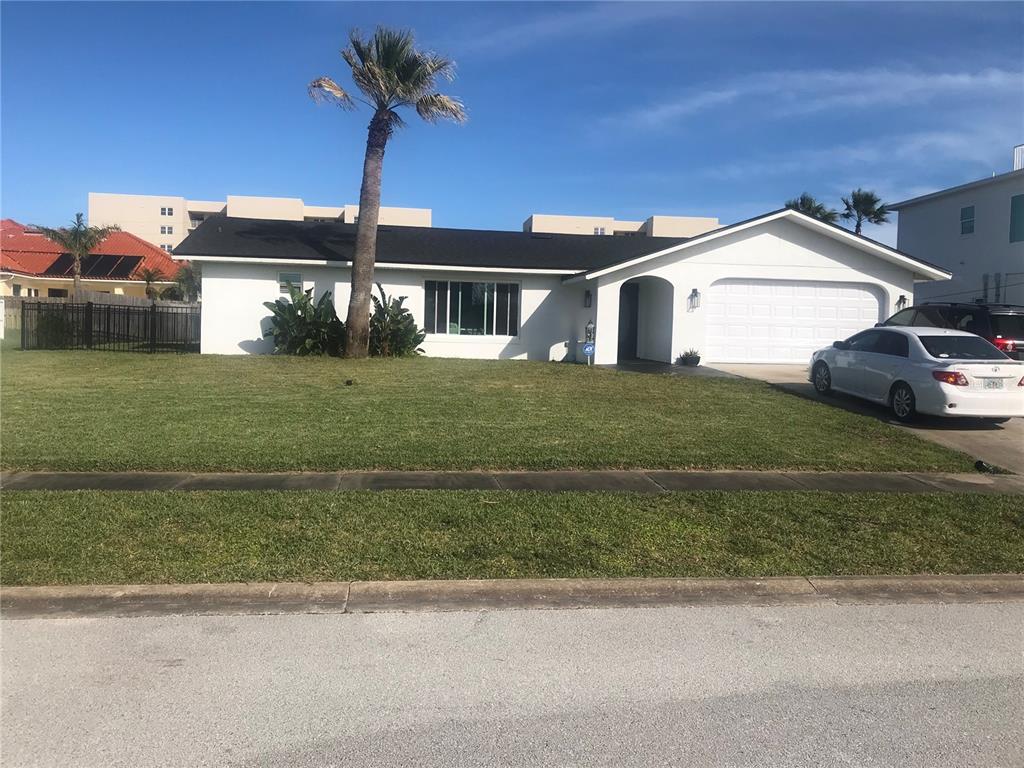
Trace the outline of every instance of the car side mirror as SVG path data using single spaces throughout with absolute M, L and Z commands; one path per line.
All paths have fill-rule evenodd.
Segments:
M 849 344 L 845 341 L 834 341 L 832 346 L 836 349 L 841 350 L 849 350 Z

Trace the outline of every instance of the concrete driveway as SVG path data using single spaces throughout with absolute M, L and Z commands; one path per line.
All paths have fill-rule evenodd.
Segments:
M 860 399 L 838 394 L 827 397 L 820 397 L 807 379 L 807 370 L 805 365 L 728 364 L 719 364 L 712 367 L 722 371 L 743 377 L 765 381 L 787 391 L 834 405 L 850 411 L 870 416 L 912 432 L 918 436 L 1019 474 L 1024 474 L 1024 418 L 1017 418 L 1003 424 L 994 424 L 981 420 L 961 418 L 922 417 L 912 426 L 903 425 L 892 418 L 887 409 Z

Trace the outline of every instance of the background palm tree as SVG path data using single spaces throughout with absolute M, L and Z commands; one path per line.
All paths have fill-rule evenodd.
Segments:
M 445 119 L 462 123 L 465 119 L 464 107 L 458 99 L 435 92 L 437 78 L 453 79 L 455 62 L 435 54 L 417 50 L 412 32 L 378 27 L 370 39 L 364 40 L 356 29 L 350 33 L 350 46 L 340 53 L 351 70 L 352 80 L 365 98 L 355 97 L 374 111 L 369 124 L 359 203 L 359 213 L 351 280 L 351 292 L 346 324 L 346 357 L 366 357 L 368 353 L 369 323 L 380 202 L 383 159 L 386 145 L 393 132 L 405 123 L 396 110 L 405 107 L 413 108 L 422 119 L 430 123 Z M 309 95 L 316 101 L 328 101 L 346 109 L 354 108 L 354 99 L 330 77 L 319 77 L 308 85 Z
M 76 298 L 81 290 L 81 261 L 100 245 L 113 232 L 121 230 L 115 225 L 104 227 L 91 227 L 86 224 L 82 213 L 77 213 L 71 227 L 51 228 L 36 226 L 35 228 L 52 241 L 61 246 L 62 250 L 70 255 L 73 261 L 73 293 Z
M 831 224 L 835 224 L 839 216 L 838 211 L 829 208 L 808 193 L 804 192 L 797 198 L 786 200 L 785 207 Z
M 196 302 L 201 291 L 201 274 L 198 266 L 190 263 L 180 265 L 174 277 L 184 301 Z
M 147 298 L 154 299 L 157 297 L 157 292 L 152 283 L 165 281 L 167 279 L 160 269 L 146 268 L 142 268 L 135 274 L 145 282 L 145 291 Z
M 866 222 L 872 224 L 879 225 L 887 222 L 889 211 L 887 207 L 874 192 L 858 188 L 852 192 L 850 196 L 841 198 L 846 209 L 840 214 L 844 220 L 855 220 L 855 233 L 859 235 L 862 230 L 862 224 Z

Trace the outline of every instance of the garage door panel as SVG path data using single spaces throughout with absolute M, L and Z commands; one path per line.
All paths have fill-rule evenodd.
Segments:
M 880 301 L 869 285 L 804 281 L 736 279 L 719 282 L 711 287 L 705 305 L 708 314 L 706 359 L 710 362 L 757 362 L 802 363 L 808 360 L 812 352 L 873 325 L 880 317 Z

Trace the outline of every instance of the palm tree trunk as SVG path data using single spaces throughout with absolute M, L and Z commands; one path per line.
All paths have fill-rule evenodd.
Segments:
M 351 276 L 351 292 L 346 323 L 346 343 L 345 356 L 351 358 L 365 358 L 368 354 L 370 306 L 374 271 L 381 191 L 382 171 L 385 147 L 390 134 L 383 115 L 376 114 L 370 123 L 367 142 L 360 195 L 356 241 Z
M 76 301 L 79 297 L 81 292 L 81 260 L 79 256 L 73 254 L 73 297 Z

